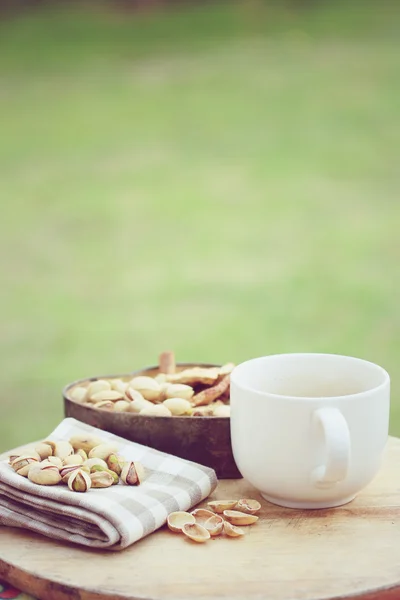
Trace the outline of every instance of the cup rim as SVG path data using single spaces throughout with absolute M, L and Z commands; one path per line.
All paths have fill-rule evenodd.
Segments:
M 348 399 L 357 398 L 384 388 L 390 383 L 390 377 L 388 372 L 381 366 L 369 360 L 347 355 L 331 353 L 303 352 L 279 353 L 255 357 L 238 364 L 231 373 L 230 380 L 232 384 L 244 391 L 249 391 L 260 396 L 283 399 L 294 401 L 316 401 L 321 400 Z M 383 376 L 383 381 L 377 385 L 366 390 L 349 394 L 345 394 L 333 396 L 298 396 L 282 394 L 259 390 L 251 386 L 244 384 L 238 380 L 241 370 L 251 363 L 265 359 L 292 357 L 306 357 L 318 357 L 322 356 L 327 357 L 343 358 L 349 360 L 371 366 Z

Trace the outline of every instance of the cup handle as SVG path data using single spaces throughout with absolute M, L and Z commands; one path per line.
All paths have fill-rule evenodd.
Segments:
M 350 434 L 347 422 L 342 413 L 337 408 L 331 407 L 326 407 L 315 410 L 312 416 L 312 423 L 314 428 L 320 426 L 324 433 L 326 452 L 326 464 L 316 467 L 312 472 L 311 477 L 313 484 L 317 487 L 328 488 L 345 479 L 349 466 L 351 450 Z

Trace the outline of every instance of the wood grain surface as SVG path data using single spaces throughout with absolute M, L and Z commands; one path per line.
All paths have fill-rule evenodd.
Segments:
M 109 600 L 113 599 L 180 600 L 324 600 L 329 599 L 396 600 L 400 598 L 400 440 L 390 437 L 381 471 L 373 482 L 352 502 L 339 508 L 309 511 L 279 508 L 267 502 L 244 480 L 222 480 L 211 497 L 220 499 L 248 497 L 257 498 L 262 504 L 259 521 L 246 529 L 245 538 L 216 537 L 204 544 L 197 544 L 164 528 L 121 552 L 94 551 L 58 542 L 20 530 L 0 526 L 0 576 L 19 588 L 45 600 Z

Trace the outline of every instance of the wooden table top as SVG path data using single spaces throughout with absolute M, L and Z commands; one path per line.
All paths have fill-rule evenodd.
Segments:
M 249 497 L 258 498 L 262 504 L 259 522 L 247 528 L 245 538 L 216 537 L 204 544 L 195 544 L 181 535 L 172 533 L 165 527 L 121 552 L 97 551 L 59 542 L 22 530 L 0 527 L 0 577 L 39 598 L 51 600 L 208 600 L 334 600 L 349 598 L 361 600 L 399 600 L 400 594 L 400 439 L 390 438 L 386 450 L 382 469 L 376 478 L 353 502 L 335 509 L 308 511 L 281 508 L 268 503 L 244 480 L 222 480 L 211 497 L 219 499 Z

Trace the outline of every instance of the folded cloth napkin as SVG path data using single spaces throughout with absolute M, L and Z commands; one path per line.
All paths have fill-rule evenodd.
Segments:
M 215 472 L 211 469 L 124 439 L 71 418 L 65 418 L 47 439 L 56 441 L 66 440 L 75 435 L 90 433 L 107 442 L 115 442 L 119 448 L 118 453 L 127 459 L 141 462 L 147 473 L 145 480 L 138 486 L 128 486 L 121 483 L 108 488 L 92 489 L 85 493 L 72 492 L 66 485 L 45 486 L 34 484 L 30 480 L 15 473 L 6 460 L 0 462 L 0 524 L 25 528 L 49 537 L 91 547 L 118 550 L 125 548 L 161 527 L 171 512 L 181 510 L 186 511 L 204 499 L 215 489 L 217 482 Z

